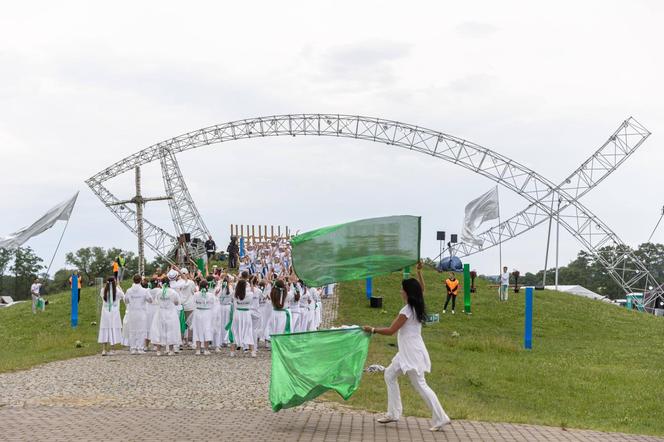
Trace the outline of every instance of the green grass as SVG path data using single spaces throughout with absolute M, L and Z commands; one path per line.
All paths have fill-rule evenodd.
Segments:
M 445 410 L 452 418 L 488 421 L 523 423 L 658 435 L 664 435 L 664 319 L 642 314 L 599 302 L 551 291 L 535 291 L 534 308 L 533 351 L 523 350 L 523 333 L 524 289 L 518 294 L 511 293 L 508 303 L 498 302 L 497 291 L 480 281 L 472 303 L 472 315 L 461 314 L 463 296 L 459 296 L 456 315 L 441 315 L 441 322 L 425 326 L 422 333 L 432 361 L 432 372 L 426 376 L 428 383 L 437 393 Z M 363 280 L 340 285 L 339 324 L 388 326 L 403 304 L 399 295 L 401 275 L 397 273 L 374 279 L 374 294 L 383 297 L 383 311 L 369 308 L 364 293 Z M 351 406 L 377 412 L 386 410 L 386 388 L 381 374 L 365 374 L 359 389 L 347 404 Z M 372 339 L 367 363 L 387 366 L 396 352 L 396 337 L 377 336 Z M 428 268 L 424 273 L 427 286 L 426 300 L 428 311 L 441 313 L 444 300 L 442 275 Z M 430 416 L 428 409 L 410 386 L 406 377 L 401 377 L 404 411 L 407 415 Z
M 83 288 L 81 294 L 78 328 L 72 329 L 70 325 L 70 313 L 71 293 L 65 293 L 49 295 L 44 297 L 50 301 L 44 312 L 39 312 L 34 316 L 31 311 L 31 301 L 0 309 L 0 336 L 2 340 L 0 347 L 0 373 L 29 368 L 36 365 L 59 360 L 94 354 L 100 352 L 100 347 L 97 343 L 98 324 L 99 318 L 97 312 L 97 300 L 99 292 L 97 288 Z M 81 340 L 82 347 L 76 348 L 75 342 Z

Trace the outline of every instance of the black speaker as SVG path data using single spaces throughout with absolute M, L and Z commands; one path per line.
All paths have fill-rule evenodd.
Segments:
M 450 237 L 450 242 L 453 243 L 457 243 L 458 241 L 457 234 L 451 234 Z
M 440 241 L 444 241 L 445 239 L 445 232 L 443 231 L 437 231 L 437 240 Z

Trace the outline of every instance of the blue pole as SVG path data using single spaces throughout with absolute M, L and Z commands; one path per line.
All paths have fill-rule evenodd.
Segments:
M 532 349 L 532 334 L 533 300 L 533 287 L 526 287 L 525 306 L 525 322 L 524 345 L 524 349 Z
M 71 301 L 71 324 L 72 328 L 76 328 L 78 323 L 78 275 L 72 275 L 72 279 L 71 288 L 72 292 Z
M 240 250 L 239 252 L 240 258 L 243 258 L 245 255 L 245 244 L 244 237 L 240 237 L 240 247 L 239 245 Z
M 373 278 L 370 277 L 366 278 L 366 295 L 367 299 L 370 299 L 372 295 L 372 279 Z

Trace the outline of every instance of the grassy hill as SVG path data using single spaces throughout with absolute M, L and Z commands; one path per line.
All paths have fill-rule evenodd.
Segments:
M 432 360 L 432 372 L 426 377 L 451 418 L 536 424 L 660 435 L 664 435 L 664 319 L 642 314 L 600 302 L 551 291 L 535 291 L 534 308 L 533 351 L 523 350 L 524 306 L 524 289 L 518 294 L 510 293 L 509 302 L 499 303 L 496 289 L 480 281 L 472 302 L 472 315 L 464 315 L 458 303 L 456 315 L 441 315 L 441 321 L 423 328 L 423 336 Z M 363 281 L 341 284 L 338 324 L 388 326 L 403 305 L 399 294 L 401 275 L 396 273 L 374 279 L 374 294 L 383 297 L 383 310 L 368 308 Z M 386 390 L 382 374 L 365 374 L 359 389 L 347 404 L 377 412 L 386 410 Z M 425 274 L 427 307 L 429 311 L 442 313 L 444 298 L 443 275 L 427 268 Z M 396 352 L 396 337 L 372 337 L 367 363 L 387 366 Z M 429 416 L 429 410 L 402 376 L 402 396 L 405 414 Z
M 44 298 L 50 300 L 44 312 L 33 315 L 31 311 L 31 301 L 0 309 L 0 338 L 3 342 L 0 346 L 0 372 L 29 368 L 35 365 L 58 360 L 94 354 L 101 351 L 97 343 L 98 325 L 92 325 L 93 321 L 98 324 L 97 303 L 99 292 L 96 288 L 82 288 L 79 315 L 79 326 L 73 330 L 70 325 L 70 315 L 71 293 L 65 293 L 49 295 Z M 82 348 L 76 348 L 75 344 L 78 339 L 83 343 Z

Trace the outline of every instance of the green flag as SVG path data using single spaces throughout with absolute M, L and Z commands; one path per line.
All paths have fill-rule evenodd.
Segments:
M 420 256 L 420 217 L 406 215 L 367 219 L 322 228 L 295 236 L 291 239 L 293 268 L 298 276 L 309 286 L 317 287 L 335 282 L 362 279 L 399 270 L 417 262 Z
M 269 396 L 273 411 L 296 406 L 313 399 L 330 390 L 337 391 L 346 401 L 355 392 L 359 384 L 368 352 L 370 335 L 359 328 L 349 328 L 289 334 L 272 335 L 272 363 Z

